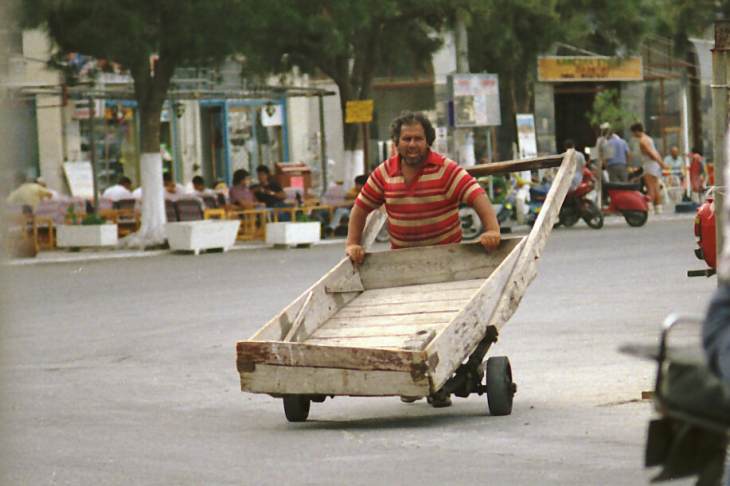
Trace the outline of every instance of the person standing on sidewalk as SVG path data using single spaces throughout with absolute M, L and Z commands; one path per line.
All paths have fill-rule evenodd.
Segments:
M 662 208 L 662 200 L 660 188 L 660 183 L 662 176 L 662 170 L 668 168 L 657 151 L 654 144 L 653 139 L 644 132 L 644 126 L 640 123 L 634 123 L 630 129 L 633 136 L 638 139 L 642 162 L 643 176 L 647 189 L 647 194 L 653 204 L 655 213 L 660 213 Z
M 611 131 L 607 139 L 606 144 L 608 148 L 606 162 L 606 169 L 608 173 L 610 182 L 627 182 L 628 178 L 628 173 L 627 168 L 631 158 L 631 154 L 628 144 L 618 135 Z

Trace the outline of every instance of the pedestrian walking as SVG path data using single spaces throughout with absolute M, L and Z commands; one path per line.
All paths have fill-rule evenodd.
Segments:
M 657 151 L 652 138 L 645 133 L 642 123 L 635 123 L 630 128 L 632 134 L 639 142 L 642 164 L 643 174 L 643 178 L 647 188 L 647 194 L 653 204 L 655 213 L 660 213 L 662 209 L 662 198 L 660 188 L 660 182 L 662 178 L 662 170 L 667 169 L 666 165 Z

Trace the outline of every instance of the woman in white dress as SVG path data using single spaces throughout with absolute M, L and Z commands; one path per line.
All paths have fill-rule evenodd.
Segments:
M 662 170 L 668 168 L 657 151 L 652 138 L 645 133 L 642 123 L 635 123 L 630 127 L 633 137 L 638 139 L 642 162 L 643 176 L 647 189 L 647 195 L 654 206 L 655 213 L 661 212 L 661 207 L 662 201 L 660 187 L 660 181 L 662 177 Z

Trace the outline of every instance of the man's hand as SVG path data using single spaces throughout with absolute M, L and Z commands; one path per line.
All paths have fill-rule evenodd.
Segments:
M 485 231 L 480 237 L 480 243 L 486 250 L 491 251 L 497 249 L 501 241 L 501 237 L 499 231 Z
M 350 259 L 354 263 L 358 265 L 363 263 L 365 255 L 365 251 L 361 245 L 354 244 L 350 244 L 346 246 L 346 254 Z

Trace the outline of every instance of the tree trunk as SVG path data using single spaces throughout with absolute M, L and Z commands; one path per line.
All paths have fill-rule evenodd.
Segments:
M 164 62 L 161 57 L 154 67 L 154 76 L 151 72 L 145 56 L 145 61 L 132 70 L 135 86 L 135 94 L 138 104 L 141 127 L 141 152 L 142 223 L 138 232 L 124 239 L 124 245 L 144 248 L 164 244 L 166 238 L 165 231 L 166 215 L 163 188 L 162 165 L 160 150 L 160 116 L 174 68 L 174 63 Z

